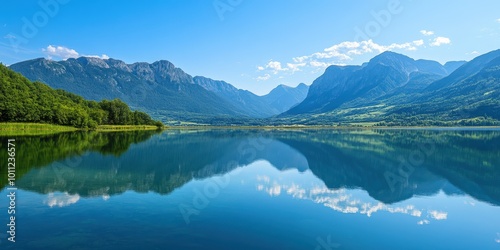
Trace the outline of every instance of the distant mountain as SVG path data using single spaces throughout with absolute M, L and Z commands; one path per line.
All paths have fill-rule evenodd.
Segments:
M 493 125 L 500 124 L 500 49 L 477 57 L 469 62 L 448 62 L 444 66 L 434 61 L 422 60 L 414 60 L 406 56 L 391 52 L 384 52 L 361 66 L 331 66 L 327 68 L 324 74 L 314 81 L 305 100 L 287 112 L 279 116 L 289 123 L 324 124 L 343 122 L 381 122 L 386 125 Z
M 294 106 L 300 103 L 306 98 L 309 88 L 306 84 L 301 83 L 294 88 L 284 85 L 279 85 L 269 93 L 266 95 L 262 96 L 262 99 L 274 110 L 279 114 L 284 112 L 288 110 Z
M 22 74 L 33 81 L 40 81 L 54 88 L 61 89 L 80 95 L 87 99 L 96 100 L 120 98 L 132 107 L 146 111 L 153 115 L 175 119 L 192 116 L 208 116 L 215 117 L 219 116 L 244 117 L 244 112 L 230 103 L 211 92 L 194 83 L 192 77 L 168 61 L 158 61 L 151 64 L 143 63 L 126 64 L 122 61 L 111 59 L 103 59 L 88 57 L 82 57 L 75 59 L 68 59 L 64 61 L 54 61 L 41 58 L 18 63 L 10 66 L 10 68 Z
M 424 85 L 429 84 L 436 79 L 446 75 L 446 70 L 442 65 L 434 61 L 422 60 L 416 61 L 406 56 L 392 52 L 385 52 L 370 60 L 368 63 L 361 66 L 331 66 L 326 70 L 324 74 L 314 81 L 305 100 L 297 106 L 286 112 L 282 116 L 302 114 L 321 113 L 332 111 L 342 106 L 347 107 L 355 107 L 365 105 L 383 96 L 391 93 L 411 82 L 413 77 L 419 77 L 423 74 L 432 75 L 425 81 L 419 80 L 419 85 Z
M 105 99 L 112 99 L 119 98 L 134 108 L 145 111 L 154 116 L 166 120 L 177 120 L 210 122 L 214 119 L 239 119 L 271 117 L 289 109 L 303 100 L 307 92 L 307 86 L 303 84 L 295 88 L 279 86 L 271 93 L 265 96 L 258 96 L 246 90 L 238 89 L 228 83 L 199 76 L 193 77 L 176 67 L 171 62 L 164 60 L 158 61 L 151 64 L 143 62 L 128 64 L 122 61 L 114 59 L 103 59 L 91 57 L 82 57 L 75 59 L 71 58 L 64 61 L 54 61 L 41 58 L 13 64 L 10 68 L 22 74 L 32 81 L 39 81 L 45 83 L 54 88 L 61 89 L 80 95 L 87 99 L 99 101 Z
M 468 62 L 466 61 L 449 61 L 444 64 L 444 68 L 445 68 L 448 74 L 450 74 L 458 68 L 464 64 Z
M 500 56 L 500 50 L 496 50 L 477 57 L 468 63 L 464 64 L 458 68 L 454 71 L 447 77 L 435 82 L 426 89 L 429 91 L 433 91 L 445 87 L 449 86 L 454 83 L 462 80 L 468 77 L 477 73 L 482 69 L 490 62 L 496 58 Z
M 263 118 L 272 116 L 278 113 L 270 107 L 258 96 L 249 91 L 235 88 L 234 86 L 228 83 L 223 81 L 219 81 L 204 77 L 198 76 L 193 78 L 195 83 L 201 86 L 205 89 L 215 94 L 222 99 L 236 107 L 239 107 L 242 111 L 242 112 L 251 117 Z
M 279 85 L 268 94 L 263 96 L 256 95 L 249 91 L 235 88 L 234 86 L 226 82 L 211 79 L 206 77 L 196 76 L 193 81 L 207 90 L 212 92 L 233 105 L 233 106 L 238 107 L 248 116 L 258 118 L 264 118 L 276 115 L 288 110 L 293 106 L 303 101 L 308 92 L 308 86 L 302 83 L 294 88 L 283 85 Z
M 31 80 L 44 82 L 54 88 L 60 88 L 92 100 L 120 98 L 133 108 L 142 110 L 164 121 L 192 121 L 201 123 L 222 125 L 229 124 L 252 125 L 281 124 L 330 124 L 367 122 L 385 125 L 495 125 L 500 123 L 500 49 L 477 57 L 470 62 L 460 61 L 448 62 L 444 65 L 432 60 L 415 60 L 404 55 L 388 51 L 380 54 L 360 66 L 331 66 L 309 86 L 300 83 L 296 88 L 280 85 L 264 96 L 258 96 L 246 90 L 237 89 L 229 83 L 200 76 L 194 78 L 167 61 L 127 64 L 120 60 L 84 57 L 57 62 L 44 59 L 37 59 L 14 64 L 10 68 L 24 75 Z
M 458 68 L 450 75 L 440 80 L 433 83 L 426 89 L 424 93 L 416 98 L 411 102 L 394 109 L 392 113 L 398 114 L 405 113 L 413 113 L 421 115 L 427 115 L 435 117 L 439 117 L 444 120 L 455 120 L 479 117 L 487 117 L 500 120 L 500 49 L 478 57 Z

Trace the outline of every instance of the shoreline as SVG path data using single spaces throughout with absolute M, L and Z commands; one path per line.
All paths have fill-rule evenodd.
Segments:
M 59 133 L 64 132 L 85 131 L 108 132 L 155 130 L 241 130 L 371 130 L 375 129 L 388 130 L 495 130 L 500 129 L 500 126 L 452 126 L 448 127 L 442 126 L 431 126 L 427 127 L 421 126 L 396 126 L 392 127 L 386 126 L 335 126 L 317 125 L 319 126 L 305 125 L 275 126 L 231 126 L 227 125 L 221 126 L 211 125 L 189 126 L 164 126 L 162 129 L 152 125 L 101 125 L 94 129 L 82 129 L 68 126 L 40 123 L 0 123 L 0 136 L 40 135 Z
M 96 130 L 83 129 L 67 126 L 38 123 L 8 123 L 0 123 L 0 136 L 44 135 L 65 132 L 85 131 L 106 132 L 136 131 L 153 130 L 372 130 L 376 129 L 387 130 L 499 130 L 500 126 L 452 126 L 448 127 L 442 126 L 396 126 L 392 127 L 388 126 L 332 126 L 320 125 L 316 126 L 304 125 L 276 126 L 231 126 L 227 125 L 221 126 L 210 125 L 172 126 L 164 126 L 162 129 L 152 125 L 100 125 Z
M 26 136 L 47 135 L 66 132 L 86 131 L 105 132 L 135 131 L 155 130 L 159 128 L 152 125 L 101 125 L 96 129 L 82 129 L 69 126 L 58 125 L 41 123 L 32 123 L 4 122 L 0 124 L 0 136 Z

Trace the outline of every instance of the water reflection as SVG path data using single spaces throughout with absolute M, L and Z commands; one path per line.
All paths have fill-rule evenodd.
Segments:
M 15 245 L 21 249 L 133 249 L 162 247 L 169 249 L 201 248 L 212 249 L 313 249 L 327 245 L 349 249 L 419 249 L 445 245 L 451 249 L 465 248 L 486 249 L 500 241 L 498 212 L 500 201 L 500 131 L 406 130 L 306 130 L 286 131 L 276 130 L 256 131 L 250 130 L 174 131 L 161 132 L 93 133 L 71 133 L 38 137 L 21 137 L 16 139 L 18 152 L 19 223 L 19 234 L 28 240 Z
M 500 205 L 500 131 L 441 131 L 411 130 L 309 131 L 218 131 L 169 131 L 159 134 L 152 132 L 105 133 L 74 133 L 37 137 L 29 137 L 18 139 L 19 178 L 17 183 L 20 188 L 46 194 L 57 192 L 79 195 L 83 197 L 119 194 L 129 190 L 167 194 L 194 179 L 202 179 L 224 174 L 239 166 L 247 165 L 257 160 L 266 160 L 279 170 L 296 169 L 301 172 L 308 170 L 324 182 L 329 190 L 360 188 L 367 191 L 370 196 L 383 203 L 388 204 L 408 199 L 414 196 L 429 196 L 443 192 L 449 195 L 467 194 L 477 199 L 496 205 Z M 412 159 L 419 151 L 421 158 L 413 161 L 420 164 L 410 164 Z M 400 176 L 392 183 L 388 173 Z M 433 150 L 427 154 L 422 148 L 422 144 Z M 404 161 L 411 169 L 401 170 Z M 257 143 L 263 138 L 267 141 L 262 144 Z M 277 192 L 277 186 L 270 192 Z

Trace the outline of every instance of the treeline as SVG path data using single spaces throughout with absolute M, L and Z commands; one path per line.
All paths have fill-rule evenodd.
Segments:
M 0 64 L 0 122 L 28 122 L 47 123 L 92 129 L 100 125 L 155 125 L 159 127 L 164 126 L 161 122 L 153 120 L 148 114 L 138 111 L 131 111 L 127 104 L 118 99 L 110 101 L 104 100 L 99 102 L 86 100 L 80 96 L 61 90 L 55 90 L 44 84 L 39 82 L 31 82 L 23 76 Z

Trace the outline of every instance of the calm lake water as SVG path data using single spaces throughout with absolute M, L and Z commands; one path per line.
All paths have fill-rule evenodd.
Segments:
M 0 232 L 2 249 L 294 249 L 500 249 L 500 130 L 437 130 L 362 130 L 246 131 L 228 130 L 101 133 L 70 133 L 33 137 L 16 137 L 17 169 L 16 244 L 6 241 L 6 225 Z M 4 225 L 8 224 L 7 207 L 6 138 L 1 138 L 0 222 Z

